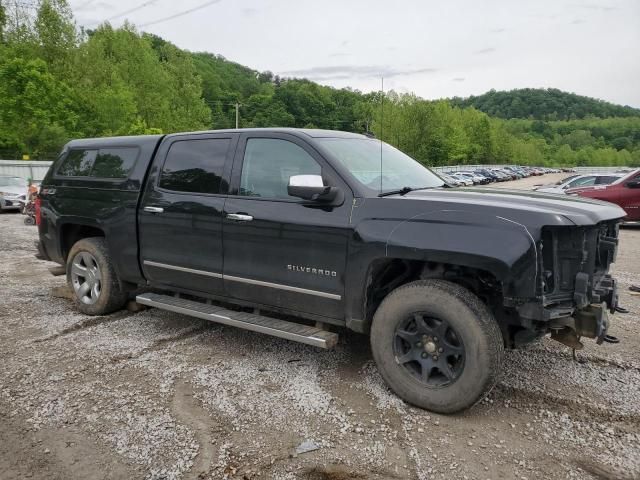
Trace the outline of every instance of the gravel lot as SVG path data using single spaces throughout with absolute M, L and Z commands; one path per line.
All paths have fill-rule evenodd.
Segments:
M 157 310 L 125 311 L 102 317 L 79 315 L 64 294 L 65 278 L 50 276 L 47 264 L 33 258 L 36 228 L 23 225 L 21 214 L 1 214 L 0 219 L 0 347 L 0 479 L 138 479 L 366 479 L 512 479 L 636 479 L 640 477 L 640 297 L 628 294 L 629 284 L 640 284 L 640 227 L 624 228 L 615 272 L 621 287 L 621 302 L 631 313 L 614 315 L 611 333 L 621 338 L 621 344 L 598 346 L 590 340 L 575 363 L 568 348 L 546 339 L 524 350 L 507 352 L 503 379 L 487 400 L 462 415 L 440 416 L 408 406 L 387 390 L 373 365 L 366 337 L 347 333 L 335 350 L 329 352 Z M 534 184 L 556 180 L 558 174 L 506 183 L 499 187 L 529 188 Z M 298 454 L 295 449 L 305 443 L 316 450 Z

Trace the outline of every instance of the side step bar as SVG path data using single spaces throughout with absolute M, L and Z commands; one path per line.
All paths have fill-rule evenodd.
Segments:
M 337 344 L 338 334 L 314 327 L 295 323 L 255 314 L 230 310 L 217 306 L 172 296 L 152 293 L 144 293 L 136 297 L 136 301 L 141 304 L 227 325 L 241 328 L 327 349 L 333 348 Z

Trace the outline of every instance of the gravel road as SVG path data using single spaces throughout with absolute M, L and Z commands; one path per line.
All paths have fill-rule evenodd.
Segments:
M 621 338 L 621 344 L 598 346 L 590 340 L 575 362 L 567 348 L 546 339 L 524 350 L 507 352 L 503 379 L 487 400 L 465 413 L 452 416 L 437 415 L 408 406 L 386 389 L 372 362 L 366 336 L 346 333 L 334 351 L 326 351 L 158 310 L 124 311 L 98 318 L 78 314 L 65 296 L 65 279 L 48 274 L 49 264 L 33 258 L 36 228 L 23 225 L 21 214 L 0 214 L 0 342 L 0 479 L 77 479 L 363 479 L 636 479 L 640 478 L 640 297 L 628 294 L 629 284 L 640 284 L 640 228 L 628 227 L 621 231 L 621 244 L 615 273 L 620 282 L 622 303 L 631 313 L 614 315 L 611 333 Z M 501 184 L 510 188 L 530 188 L 533 184 L 556 180 L 556 175 Z

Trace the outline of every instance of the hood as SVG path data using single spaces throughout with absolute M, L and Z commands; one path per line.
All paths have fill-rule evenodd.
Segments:
M 502 216 L 526 224 L 528 217 L 537 217 L 550 225 L 568 223 L 564 219 L 576 225 L 591 225 L 603 221 L 623 218 L 627 214 L 619 207 L 610 203 L 574 196 L 541 193 L 519 190 L 479 188 L 462 188 L 448 189 L 441 188 L 437 189 L 413 191 L 403 196 L 386 197 L 404 199 L 408 201 L 429 201 L 433 203 L 441 203 L 447 209 L 464 210 L 486 214 L 489 210 L 493 215 Z
M 20 195 L 26 195 L 27 191 L 27 187 L 25 186 L 0 186 L 0 192 L 8 193 L 10 194 L 19 196 Z

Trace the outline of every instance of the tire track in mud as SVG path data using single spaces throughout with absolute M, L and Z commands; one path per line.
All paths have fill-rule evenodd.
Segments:
M 615 406 L 607 407 L 602 407 L 595 405 L 552 394 L 537 390 L 530 390 L 522 388 L 501 384 L 496 387 L 496 391 L 511 399 L 518 399 L 529 405 L 543 405 L 548 409 L 549 406 L 558 407 L 563 407 L 571 413 L 572 418 L 578 420 L 593 421 L 595 417 L 599 421 L 618 422 L 623 422 L 632 424 L 640 427 L 640 413 L 636 414 L 626 414 L 614 412 Z M 562 410 L 562 408 L 557 408 L 557 410 Z
M 214 462 L 214 452 L 212 446 L 213 437 L 211 433 L 211 419 L 198 400 L 195 398 L 192 384 L 183 379 L 176 382 L 173 396 L 171 402 L 171 410 L 176 419 L 192 430 L 199 445 L 198 454 L 194 459 L 194 463 L 190 470 L 184 474 L 184 479 L 197 479 L 206 478 L 210 472 Z
M 598 479 L 603 480 L 640 480 L 640 472 L 625 472 L 618 468 L 613 467 L 609 465 L 600 465 L 591 460 L 585 460 L 581 459 L 573 461 L 577 466 L 583 470 L 589 473 Z
M 177 342 L 186 339 L 198 336 L 212 327 L 208 324 L 203 325 L 190 328 L 175 335 L 162 338 L 155 341 L 149 346 L 141 349 L 137 351 L 118 355 L 111 357 L 111 361 L 114 363 L 138 358 L 147 353 L 163 349 L 168 344 Z
M 88 318 L 52 334 L 48 336 L 34 339 L 32 343 L 40 343 L 50 341 L 58 338 L 67 335 L 102 324 L 112 322 L 134 316 L 136 314 L 126 311 L 123 311 L 105 316 L 97 316 Z

